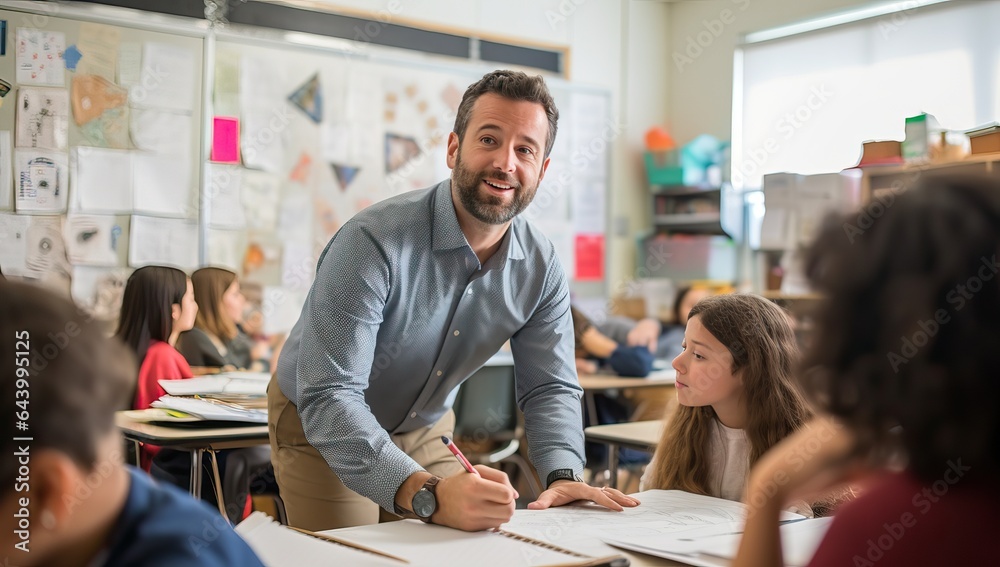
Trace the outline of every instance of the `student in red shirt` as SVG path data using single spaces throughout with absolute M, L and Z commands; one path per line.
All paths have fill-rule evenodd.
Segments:
M 174 347 L 179 335 L 193 327 L 198 309 L 194 296 L 191 280 L 181 271 L 174 268 L 158 266 L 146 266 L 136 270 L 129 278 L 124 291 L 123 302 L 116 336 L 132 348 L 140 361 L 139 376 L 133 403 L 133 409 L 144 409 L 166 393 L 159 384 L 158 380 L 173 380 L 193 377 L 192 370 L 184 358 Z
M 765 454 L 752 471 L 747 500 L 751 510 L 735 566 L 777 566 L 783 564 L 777 518 L 784 503 L 853 479 L 865 481 L 860 499 L 839 509 L 810 566 L 891 567 L 921 565 L 995 565 L 995 540 L 1000 531 L 1000 424 L 1000 287 L 998 252 L 1000 245 L 1000 182 L 995 178 L 952 176 L 932 177 L 925 172 L 916 187 L 888 196 L 868 209 L 828 222 L 805 257 L 806 276 L 824 297 L 802 375 L 804 387 L 824 415 Z

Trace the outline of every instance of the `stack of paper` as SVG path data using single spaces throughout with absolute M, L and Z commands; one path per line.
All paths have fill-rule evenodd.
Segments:
M 230 377 L 226 375 L 210 375 L 180 380 L 160 380 L 159 384 L 171 396 L 220 395 L 234 396 L 239 395 L 264 397 L 266 393 L 268 383 L 260 380 Z
M 606 538 L 605 542 L 618 547 L 702 567 L 712 567 L 728 565 L 736 557 L 742 536 L 742 523 L 732 525 L 733 531 L 720 533 L 719 529 L 726 526 L 714 526 L 712 530 L 704 528 L 662 536 L 641 536 Z M 786 523 L 780 527 L 782 542 L 783 561 L 786 567 L 804 567 L 809 563 L 827 530 L 833 518 L 817 518 Z
M 230 421 L 267 424 L 267 409 L 247 409 L 231 403 L 210 399 L 174 397 L 167 395 L 152 403 L 152 407 L 178 411 L 198 417 L 204 420 Z

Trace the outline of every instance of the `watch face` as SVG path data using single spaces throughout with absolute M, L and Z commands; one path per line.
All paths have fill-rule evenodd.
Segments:
M 414 496 L 412 500 L 413 510 L 414 514 L 422 518 L 428 518 L 436 511 L 436 499 L 434 494 L 425 488 L 421 488 Z

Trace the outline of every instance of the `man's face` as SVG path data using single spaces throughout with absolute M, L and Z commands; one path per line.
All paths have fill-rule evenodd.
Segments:
M 507 223 L 530 204 L 543 177 L 549 161 L 544 155 L 548 129 L 548 121 L 543 107 L 538 103 L 511 100 L 494 94 L 485 94 L 475 101 L 463 141 L 454 133 L 450 133 L 448 147 L 448 166 L 453 169 L 452 178 L 453 195 L 458 197 L 456 203 L 472 216 L 485 224 L 500 225 Z

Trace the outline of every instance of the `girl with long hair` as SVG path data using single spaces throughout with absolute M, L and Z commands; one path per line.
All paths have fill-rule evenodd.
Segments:
M 257 370 L 263 369 L 262 358 L 252 339 L 243 332 L 241 327 L 246 300 L 241 291 L 240 284 L 234 272 L 222 268 L 206 267 L 195 271 L 191 277 L 194 290 L 194 297 L 199 309 L 193 328 L 180 336 L 177 347 L 191 366 L 218 367 Z
M 787 315 L 775 304 L 758 296 L 746 294 L 729 294 L 704 298 L 690 310 L 681 354 L 672 361 L 677 374 L 676 386 L 679 405 L 666 426 L 654 456 L 643 477 L 642 489 L 676 489 L 733 500 L 743 500 L 749 468 L 771 447 L 800 427 L 811 413 L 792 381 L 791 372 L 797 361 L 798 349 Z M 811 516 L 808 504 L 800 503 L 794 510 Z

